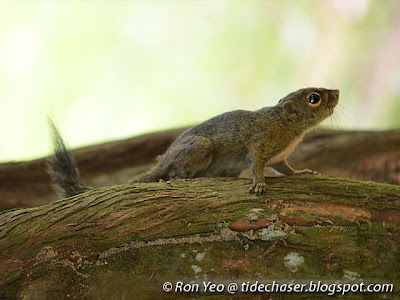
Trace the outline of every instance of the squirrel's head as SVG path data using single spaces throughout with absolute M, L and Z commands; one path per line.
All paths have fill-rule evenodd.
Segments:
M 323 88 L 305 88 L 292 93 L 283 98 L 279 101 L 278 105 L 282 107 L 284 115 L 291 120 L 296 120 L 300 121 L 299 123 L 310 129 L 317 125 L 328 117 L 332 115 L 339 99 L 339 90 L 331 90 Z

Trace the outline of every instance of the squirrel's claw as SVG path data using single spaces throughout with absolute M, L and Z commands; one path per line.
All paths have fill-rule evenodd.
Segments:
M 250 193 L 255 192 L 253 193 L 257 196 L 262 194 L 266 189 L 266 183 L 256 183 L 252 185 L 249 190 Z

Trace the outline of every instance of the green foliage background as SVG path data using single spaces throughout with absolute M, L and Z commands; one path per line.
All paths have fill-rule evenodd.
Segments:
M 308 86 L 320 86 L 341 89 L 341 105 L 336 113 L 336 117 L 326 121 L 325 125 L 346 128 L 392 128 L 400 126 L 400 9 L 400 1 L 299 0 L 295 1 L 25 1 L 0 2 L 0 160 L 27 159 L 47 154 L 51 151 L 46 119 L 46 113 L 54 118 L 69 145 L 73 147 L 126 137 L 145 132 L 198 123 L 223 112 L 236 109 L 255 109 L 276 104 L 280 98 L 297 89 Z

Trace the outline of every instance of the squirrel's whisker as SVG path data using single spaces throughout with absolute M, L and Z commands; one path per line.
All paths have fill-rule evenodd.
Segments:
M 346 114 L 345 114 L 343 110 L 345 108 L 343 107 L 338 105 L 337 108 L 340 114 L 341 113 L 349 123 L 352 128 L 354 129 L 355 127 L 353 123 L 350 118 L 348 118 Z

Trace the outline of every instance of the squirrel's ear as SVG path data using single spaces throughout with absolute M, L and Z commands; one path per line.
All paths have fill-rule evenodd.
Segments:
M 293 101 L 288 101 L 284 103 L 283 108 L 284 111 L 286 115 L 289 119 L 294 119 L 298 117 L 298 114 Z

